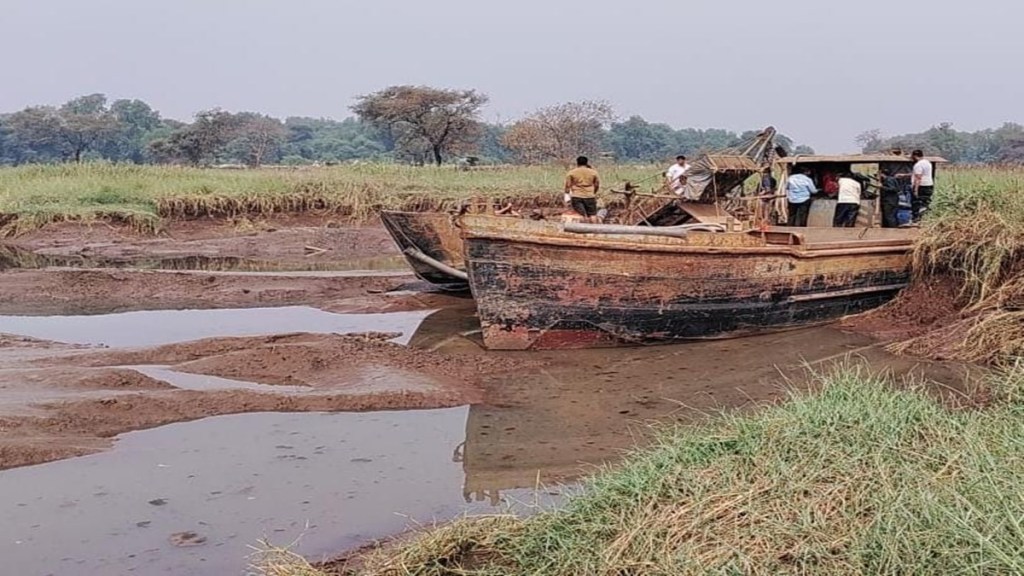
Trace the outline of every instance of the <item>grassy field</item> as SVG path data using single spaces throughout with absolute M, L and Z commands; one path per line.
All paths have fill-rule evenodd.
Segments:
M 420 575 L 569 575 L 808 574 L 1024 574 L 1024 371 L 1011 370 L 992 383 L 993 405 L 983 409 L 949 408 L 912 383 L 899 386 L 866 374 L 853 364 L 817 376 L 817 390 L 753 414 L 728 414 L 708 424 L 666 430 L 657 444 L 637 452 L 622 464 L 598 474 L 563 508 L 521 520 L 505 517 L 461 521 L 433 531 L 412 542 L 376 552 L 358 573 L 377 576 Z M 262 560 L 266 575 L 319 575 L 299 559 L 271 552 Z
M 6 216 L 8 234 L 31 229 L 52 221 L 103 218 L 132 222 L 143 229 L 154 229 L 162 219 L 204 216 L 267 215 L 275 213 L 324 210 L 363 220 L 381 209 L 444 209 L 472 197 L 560 206 L 563 169 L 556 167 L 521 167 L 486 170 L 459 171 L 452 167 L 419 167 L 371 164 L 320 168 L 236 170 L 146 166 L 87 164 L 83 165 L 33 166 L 0 169 L 0 215 Z M 627 180 L 637 180 L 657 174 L 656 167 L 614 166 L 601 169 L 606 185 Z
M 564 170 L 559 167 L 509 167 L 464 171 L 449 168 L 370 164 L 317 168 L 238 170 L 151 166 L 85 164 L 33 166 L 0 169 L 0 223 L 8 235 L 35 228 L 50 221 L 105 219 L 129 222 L 144 230 L 155 230 L 164 219 L 203 216 L 263 216 L 275 213 L 324 210 L 359 219 L 370 218 L 378 209 L 444 209 L 470 197 L 518 201 L 545 207 L 559 204 Z M 967 190 L 1021 190 L 1024 180 L 1023 171 L 975 169 L 944 169 L 939 176 L 939 205 L 949 193 Z M 650 189 L 657 185 L 660 166 L 599 166 L 606 189 L 630 181 L 643 181 L 642 188 Z

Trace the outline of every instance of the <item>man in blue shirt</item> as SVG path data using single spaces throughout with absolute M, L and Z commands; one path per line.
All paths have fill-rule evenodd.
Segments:
M 787 190 L 788 226 L 801 227 L 806 227 L 811 203 L 811 196 L 818 191 L 813 181 L 808 175 L 809 169 L 805 167 L 799 167 L 796 174 L 791 175 L 787 180 Z

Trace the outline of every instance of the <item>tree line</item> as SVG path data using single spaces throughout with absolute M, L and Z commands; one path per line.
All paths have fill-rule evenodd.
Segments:
M 898 149 L 905 152 L 920 148 L 928 154 L 939 155 L 952 162 L 975 164 L 1024 164 L 1024 126 L 1016 123 L 1006 122 L 1000 128 L 979 130 L 974 132 L 958 131 L 949 123 L 941 123 L 923 132 L 891 136 L 884 136 L 880 130 L 870 130 L 859 135 L 856 140 L 864 152 L 884 152 Z
M 663 162 L 679 154 L 693 155 L 734 146 L 756 134 L 763 126 L 739 133 L 722 129 L 675 128 L 663 123 L 652 123 L 637 115 L 618 120 L 608 103 L 591 101 L 563 103 L 541 108 L 513 122 L 500 124 L 481 121 L 481 112 L 489 97 L 474 90 L 455 90 L 418 86 L 395 86 L 357 97 L 350 109 L 352 116 L 342 119 L 290 117 L 283 120 L 255 112 L 231 112 L 216 108 L 197 112 L 190 123 L 165 118 L 146 102 L 135 99 L 109 100 L 103 93 L 77 97 L 59 106 L 32 106 L 20 111 L 0 115 L 0 165 L 101 160 L 130 163 L 203 165 L 328 164 L 358 160 L 434 164 L 449 162 L 518 163 L 565 162 L 579 154 L 608 157 L 620 162 Z M 877 130 L 865 132 L 856 139 L 865 152 L 921 148 L 956 162 L 1024 162 L 1024 127 L 1014 124 L 973 133 L 957 131 L 945 123 L 919 134 L 885 137 Z M 808 154 L 814 151 L 780 134 L 778 141 L 790 154 Z

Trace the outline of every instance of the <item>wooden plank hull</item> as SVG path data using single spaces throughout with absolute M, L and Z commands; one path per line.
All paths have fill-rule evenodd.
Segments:
M 410 255 L 410 251 L 415 250 L 440 263 L 460 271 L 465 271 L 463 245 L 459 230 L 455 227 L 449 214 L 430 212 L 417 213 L 409 212 L 382 211 L 381 220 L 418 278 L 445 290 L 454 291 L 467 291 L 469 287 L 466 280 L 429 264 Z
M 912 242 L 911 231 L 828 229 L 815 243 L 800 233 L 781 229 L 769 235 L 694 233 L 685 238 L 564 233 L 559 225 L 468 216 L 462 222 L 470 284 L 479 311 L 485 345 L 492 349 L 553 349 L 666 343 L 691 339 L 724 338 L 810 326 L 876 307 L 891 299 L 909 281 L 909 252 Z

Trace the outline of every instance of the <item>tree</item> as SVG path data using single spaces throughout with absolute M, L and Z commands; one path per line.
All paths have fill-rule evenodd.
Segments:
M 21 151 L 18 158 L 19 162 L 41 162 L 63 160 L 65 155 L 59 135 L 61 127 L 61 121 L 57 109 L 51 106 L 36 106 L 11 114 L 7 119 L 6 124 L 9 146 L 20 145 Z
M 861 149 L 863 153 L 880 152 L 885 150 L 885 142 L 882 136 L 881 130 L 877 129 L 870 129 L 856 136 L 855 141 Z
M 211 162 L 235 136 L 238 126 L 237 118 L 231 113 L 216 108 L 198 112 L 192 124 L 177 129 L 165 139 L 159 139 L 149 143 L 149 151 L 162 162 L 185 161 L 195 166 Z
M 964 160 L 964 155 L 966 151 L 966 136 L 954 129 L 950 123 L 945 122 L 932 127 L 923 134 L 926 145 L 925 147 L 953 162 L 960 162 Z
M 479 141 L 479 154 L 483 160 L 488 162 L 503 163 L 507 162 L 511 160 L 511 151 L 503 145 L 503 138 L 507 128 L 500 124 L 483 124 L 483 132 Z
M 246 164 L 253 167 L 260 167 L 267 159 L 277 159 L 281 151 L 281 146 L 287 137 L 288 132 L 280 120 L 264 115 L 246 112 L 235 115 L 234 121 L 236 126 L 234 131 L 235 137 L 229 147 L 235 150 L 235 156 L 240 159 Z
M 139 100 L 120 99 L 113 102 L 110 107 L 110 111 L 116 122 L 116 129 L 102 150 L 104 157 L 118 161 L 125 160 L 136 163 L 143 163 L 146 159 L 145 150 L 147 142 L 152 135 L 164 127 L 160 114 L 151 108 L 146 102 Z
M 581 154 L 592 155 L 600 152 L 604 142 L 604 127 L 612 121 L 614 116 L 611 106 L 604 102 L 592 101 L 566 103 L 540 109 L 511 125 L 503 137 L 503 143 L 524 162 L 560 161 L 568 164 L 573 157 Z
M 609 131 L 608 139 L 617 159 L 627 161 L 659 161 L 674 157 L 681 152 L 675 149 L 676 140 L 674 130 L 666 124 L 651 124 L 639 116 L 633 116 L 621 123 L 613 123 Z
M 390 151 L 382 136 L 382 131 L 362 121 L 352 118 L 336 121 L 331 119 L 292 117 L 286 120 L 284 124 L 287 131 L 286 141 L 281 146 L 281 157 L 289 157 L 291 163 L 297 163 L 301 158 L 305 163 L 341 161 L 356 159 L 382 158 Z
M 487 96 L 472 90 L 449 90 L 407 85 L 390 87 L 375 93 L 360 96 L 352 109 L 360 119 L 388 132 L 394 140 L 398 148 L 415 155 L 428 153 L 437 165 L 441 165 L 445 157 L 470 148 L 480 133 L 479 110 L 488 100 Z
M 110 137 L 117 130 L 117 120 L 107 107 L 107 97 L 102 94 L 92 94 L 71 100 L 64 104 L 58 111 L 58 118 L 60 122 L 58 137 L 69 151 L 71 157 L 76 163 L 81 162 L 82 156 L 85 152 L 99 145 L 103 139 Z
M 54 160 L 67 158 L 79 163 L 85 153 L 100 146 L 105 139 L 116 131 L 117 121 L 107 108 L 105 95 L 93 94 L 70 100 L 59 108 L 48 106 L 29 107 L 10 116 L 7 123 L 14 137 L 32 149 L 34 156 Z

